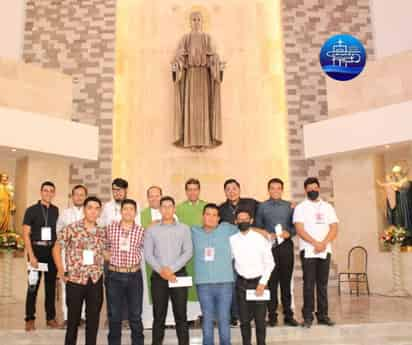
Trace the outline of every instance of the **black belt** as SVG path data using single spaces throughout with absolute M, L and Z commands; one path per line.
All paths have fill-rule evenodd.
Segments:
M 260 280 L 261 278 L 261 276 L 254 278 L 246 278 L 240 275 L 238 275 L 238 279 L 239 279 L 246 282 L 255 282 Z

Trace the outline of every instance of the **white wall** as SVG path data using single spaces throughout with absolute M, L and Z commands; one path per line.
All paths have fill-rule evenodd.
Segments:
M 19 60 L 22 58 L 24 38 L 24 30 L 25 14 L 26 0 L 0 0 L 0 57 L 4 57 Z
M 407 50 L 412 50 L 411 20 L 412 8 L 412 0 L 370 0 L 372 19 L 372 24 L 374 35 L 375 57 L 379 59 L 385 56 L 392 55 Z

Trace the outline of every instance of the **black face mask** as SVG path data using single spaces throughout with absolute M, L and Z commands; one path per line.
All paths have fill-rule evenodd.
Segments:
M 239 230 L 243 232 L 248 230 L 250 228 L 251 224 L 247 222 L 244 222 L 236 224 L 238 225 Z
M 307 193 L 307 197 L 311 200 L 313 201 L 318 199 L 319 195 L 319 192 L 317 191 L 310 191 L 308 192 Z

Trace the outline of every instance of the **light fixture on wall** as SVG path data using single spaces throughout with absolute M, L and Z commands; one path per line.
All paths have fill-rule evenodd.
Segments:
M 16 148 L 12 148 L 11 150 L 12 152 L 16 152 L 18 150 Z

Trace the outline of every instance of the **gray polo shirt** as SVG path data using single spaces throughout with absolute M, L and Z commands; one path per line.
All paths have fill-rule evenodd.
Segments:
M 148 228 L 145 232 L 144 254 L 146 262 L 157 272 L 160 273 L 162 267 L 169 267 L 174 272 L 176 272 L 183 268 L 191 258 L 193 249 L 192 244 L 190 228 L 187 225 L 174 222 L 173 224 L 156 224 Z
M 269 199 L 259 205 L 256 215 L 255 223 L 257 227 L 263 228 L 270 232 L 275 232 L 275 226 L 279 224 L 290 233 L 291 237 L 297 234 L 292 220 L 293 216 L 293 209 L 290 202 L 283 200 L 277 200 Z

